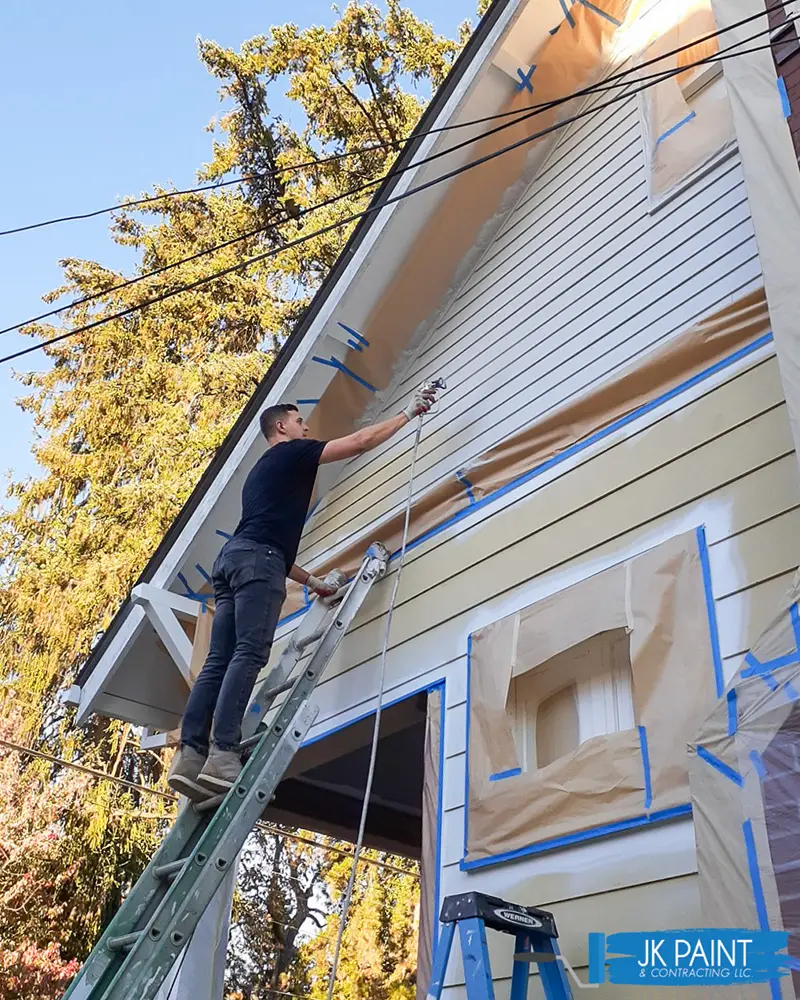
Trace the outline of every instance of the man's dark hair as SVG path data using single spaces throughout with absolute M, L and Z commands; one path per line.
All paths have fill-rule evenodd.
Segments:
M 286 418 L 291 411 L 299 412 L 297 406 L 293 404 L 279 404 L 267 408 L 260 414 L 260 424 L 261 430 L 265 438 L 269 439 L 274 433 L 278 423 Z

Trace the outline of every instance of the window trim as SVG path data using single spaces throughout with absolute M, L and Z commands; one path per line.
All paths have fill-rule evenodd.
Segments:
M 512 678 L 506 709 L 512 721 L 520 768 L 523 773 L 540 769 L 535 758 L 531 760 L 530 748 L 536 748 L 538 711 L 546 701 L 570 686 L 575 686 L 578 732 L 578 742 L 574 749 L 595 737 L 635 729 L 637 725 L 634 707 L 628 631 L 614 629 L 596 635 L 527 671 Z M 520 687 L 533 683 L 554 660 L 559 660 L 559 674 L 563 674 L 564 682 L 555 688 L 547 687 L 538 698 L 521 696 Z M 596 657 L 599 662 L 586 668 L 585 660 Z M 618 652 L 622 646 L 625 650 L 622 655 Z

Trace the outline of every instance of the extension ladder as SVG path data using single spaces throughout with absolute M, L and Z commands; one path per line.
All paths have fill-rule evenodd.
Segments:
M 314 688 L 371 588 L 386 572 L 389 555 L 381 543 L 372 543 L 355 578 L 331 598 L 315 600 L 273 670 L 255 692 L 242 725 L 242 750 L 252 750 L 239 779 L 228 793 L 185 806 L 149 864 L 120 907 L 64 996 L 66 1000 L 151 1000 L 188 942 L 202 915 L 234 863 L 246 839 L 273 796 L 274 792 L 319 711 L 309 704 Z M 275 711 L 268 726 L 262 722 L 271 709 Z M 276 707 L 275 700 L 284 693 L 287 697 Z
M 526 1000 L 530 962 L 537 962 L 546 1000 L 571 1000 L 572 994 L 560 957 L 555 920 L 549 912 L 533 907 L 526 907 L 477 892 L 471 892 L 445 897 L 439 920 L 444 924 L 433 957 L 431 980 L 427 1000 L 440 1000 L 455 932 L 458 926 L 465 979 L 467 1000 L 495 1000 L 486 935 L 486 927 L 515 936 L 515 950 L 509 1000 Z

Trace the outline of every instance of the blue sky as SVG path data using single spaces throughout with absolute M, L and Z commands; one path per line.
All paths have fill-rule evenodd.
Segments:
M 119 197 L 145 191 L 155 182 L 191 186 L 197 168 L 210 157 L 211 137 L 204 128 L 220 108 L 214 79 L 203 69 L 196 51 L 198 35 L 232 47 L 286 19 L 273 13 L 279 5 L 240 0 L 169 0 L 116 0 L 80 0 L 73 4 L 43 0 L 34 4 L 6 5 L 0 37 L 0 90 L 4 95 L 4 154 L 0 161 L 0 229 L 114 204 Z M 59 258 L 71 256 L 97 260 L 114 267 L 131 266 L 131 255 L 110 240 L 105 219 L 101 218 L 0 238 L 0 328 L 42 311 L 41 295 L 60 284 Z M 44 363 L 36 353 L 0 369 L 0 474 L 12 469 L 16 478 L 36 471 L 30 448 L 34 433 L 30 419 L 13 403 L 26 389 L 10 376 L 11 366 L 26 372 Z M 407 0 L 406 5 L 452 38 L 460 21 L 475 17 L 475 0 Z M 289 8 L 291 19 L 301 26 L 333 21 L 330 0 L 296 0 Z M 2 356 L 31 342 L 8 333 L 1 338 Z M 273 108 L 287 110 L 281 94 L 273 94 Z

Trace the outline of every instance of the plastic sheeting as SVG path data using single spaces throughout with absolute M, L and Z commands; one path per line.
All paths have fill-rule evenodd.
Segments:
M 469 692 L 467 863 L 508 854 L 538 843 L 685 805 L 690 797 L 684 747 L 716 696 L 715 667 L 697 532 L 679 536 L 475 633 L 471 637 Z M 592 737 L 545 767 L 524 766 L 513 710 L 508 710 L 512 679 L 533 670 L 542 680 L 541 698 L 571 678 L 546 676 L 557 656 L 598 635 L 622 628 L 628 632 L 635 727 Z
M 510 484 L 535 468 L 610 426 L 768 333 L 771 327 L 763 292 L 760 288 L 701 321 L 645 355 L 593 391 L 587 392 L 533 423 L 468 464 L 462 472 L 470 482 L 472 499 L 455 473 L 413 499 L 409 538 L 415 539 L 446 524 L 449 519 L 466 511 L 475 500 L 480 500 Z M 356 571 L 369 544 L 377 537 L 392 553 L 400 546 L 405 511 L 399 510 L 391 519 L 364 532 L 340 552 L 313 571 L 323 577 L 332 567 L 340 568 L 350 576 Z M 305 606 L 301 587 L 289 583 L 282 617 Z
M 796 576 L 777 614 L 747 655 L 711 714 L 696 732 L 688 754 L 704 926 L 789 931 L 789 953 L 800 964 L 800 836 L 798 820 L 800 794 L 800 574 Z M 800 973 L 761 986 L 727 987 L 718 995 L 735 1000 L 793 1000 L 800 992 Z

